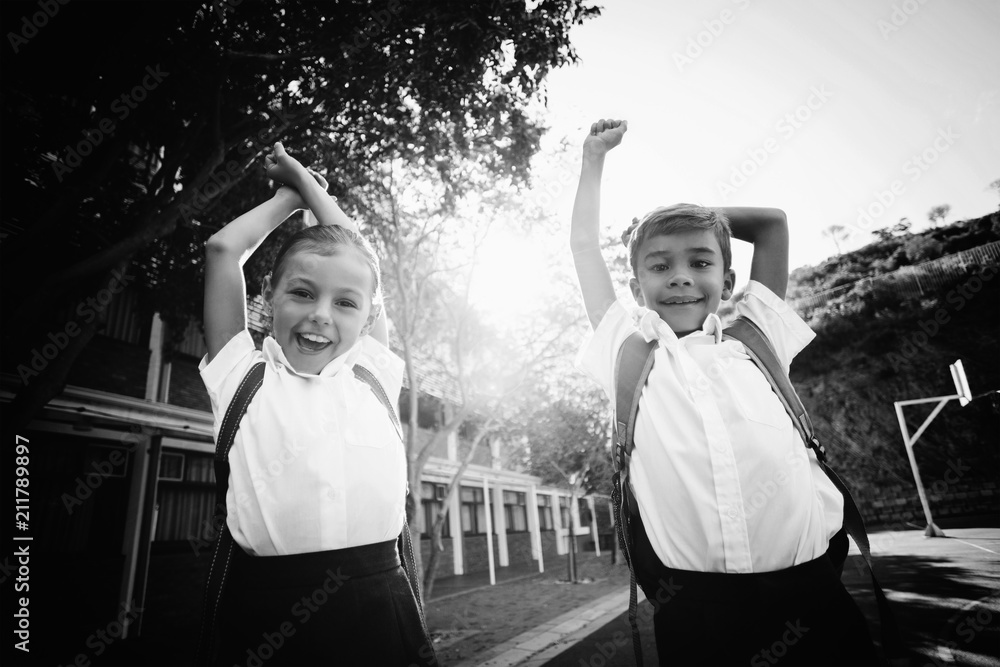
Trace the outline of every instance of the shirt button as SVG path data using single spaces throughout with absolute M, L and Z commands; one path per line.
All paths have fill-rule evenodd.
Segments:
M 739 514 L 738 510 L 734 507 L 730 507 L 727 513 L 730 518 L 734 520 L 738 518 Z
M 330 489 L 327 493 L 328 498 L 331 500 L 337 500 L 338 494 L 339 496 L 337 489 Z
M 725 444 L 721 441 L 715 441 L 713 444 L 713 448 L 720 453 L 725 453 L 726 449 Z

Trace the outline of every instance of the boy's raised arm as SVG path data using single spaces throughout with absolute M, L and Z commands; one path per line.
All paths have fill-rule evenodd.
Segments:
M 619 144 L 627 128 L 627 121 L 601 120 L 593 124 L 584 144 L 581 174 L 572 215 L 570 243 L 587 313 L 592 327 L 596 328 L 615 299 L 615 292 L 609 271 L 600 250 L 600 187 L 606 153 Z
M 761 283 L 781 299 L 785 298 L 788 280 L 788 257 L 789 235 L 786 215 L 782 210 L 774 208 L 734 207 L 723 207 L 719 209 L 728 217 L 733 237 L 752 243 L 754 247 L 750 273 L 750 279 Z

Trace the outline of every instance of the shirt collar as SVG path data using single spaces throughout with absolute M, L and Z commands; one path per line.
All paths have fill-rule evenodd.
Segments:
M 723 327 L 721 320 L 716 313 L 710 313 L 703 324 L 701 331 L 703 334 L 713 336 L 715 344 L 718 344 L 722 342 Z
M 637 327 L 646 341 L 659 340 L 661 344 L 668 349 L 674 350 L 682 341 L 703 336 L 712 336 L 716 345 L 722 341 L 722 324 L 720 318 L 714 313 L 710 313 L 703 324 L 701 330 L 678 340 L 677 336 L 655 311 L 642 307 L 637 307 L 635 315 Z
M 264 340 L 262 346 L 262 354 L 265 361 L 274 366 L 279 370 L 283 369 L 290 373 L 304 378 L 321 377 L 333 377 L 346 367 L 353 368 L 361 350 L 361 338 L 346 352 L 333 359 L 324 366 L 318 374 L 301 373 L 295 370 L 288 361 L 281 347 L 273 337 L 269 335 Z

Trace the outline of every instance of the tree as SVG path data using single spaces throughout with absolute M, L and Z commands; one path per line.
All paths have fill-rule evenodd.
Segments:
M 142 290 L 146 315 L 159 310 L 178 331 L 201 312 L 202 245 L 211 233 L 267 195 L 267 184 L 256 164 L 268 145 L 281 138 L 308 163 L 325 171 L 335 192 L 342 193 L 371 180 L 370 165 L 393 158 L 434 168 L 447 186 L 445 204 L 467 187 L 453 172 L 455 163 L 474 155 L 490 173 L 517 181 L 524 178 L 543 128 L 528 112 L 550 70 L 575 61 L 568 30 L 599 12 L 580 0 L 548 0 L 529 12 L 524 2 L 340 2 L 335 4 L 275 0 L 258 3 L 71 3 L 32 38 L 4 50 L 3 124 L 19 129 L 5 135 L 4 193 L 6 228 L 23 230 L 0 245 L 6 316 L 19 325 L 4 327 L 2 368 L 21 373 L 24 383 L 8 411 L 24 425 L 63 387 L 70 367 L 100 325 L 100 318 L 77 322 L 77 304 L 123 280 Z M 70 324 L 79 330 L 65 350 L 39 368 L 31 366 L 34 353 Z M 8 26 L 37 10 L 36 4 L 7 2 L 1 8 Z
M 944 205 L 939 205 L 931 208 L 927 215 L 929 221 L 936 226 L 939 222 L 943 222 L 950 211 L 951 206 L 946 204 Z
M 520 443 L 520 456 L 529 471 L 541 477 L 546 483 L 569 488 L 571 495 L 571 506 L 576 506 L 580 497 L 594 493 L 610 496 L 612 485 L 611 412 L 605 395 L 585 378 L 566 367 L 559 383 L 539 384 L 532 393 L 518 403 L 519 411 L 509 424 L 507 438 Z M 576 582 L 575 551 L 574 538 L 571 531 L 571 548 L 568 553 L 570 580 Z M 568 366 L 568 359 L 564 358 L 564 365 Z
M 502 428 L 511 400 L 537 379 L 538 371 L 548 360 L 563 331 L 549 322 L 533 321 L 525 330 L 501 331 L 488 323 L 469 299 L 478 252 L 491 227 L 513 221 L 526 229 L 542 223 L 540 211 L 527 205 L 511 181 L 493 180 L 477 160 L 458 166 L 463 179 L 477 185 L 446 207 L 441 204 L 446 185 L 424 168 L 396 162 L 384 166 L 381 179 L 356 194 L 360 217 L 376 224 L 394 341 L 405 363 L 408 392 L 403 412 L 407 415 L 406 445 L 411 501 L 407 509 L 412 539 L 419 544 L 423 508 L 415 500 L 428 459 L 455 433 L 465 432 L 469 443 L 441 504 L 446 508 L 479 447 Z M 448 405 L 429 438 L 419 439 L 420 400 L 432 379 Z M 432 553 L 426 566 L 415 552 L 425 598 L 431 594 L 442 545 L 441 537 L 447 510 L 443 510 L 431 520 Z
M 886 242 L 897 236 L 901 236 L 908 233 L 912 225 L 911 221 L 907 217 L 902 217 L 896 224 L 872 231 L 872 233 L 879 242 Z
M 840 243 L 840 241 L 846 240 L 850 236 L 845 226 L 838 224 L 833 224 L 826 228 L 822 232 L 823 236 L 831 239 L 835 244 L 837 251 L 837 255 L 842 254 Z
M 996 179 L 988 185 L 987 189 L 991 190 L 999 196 L 1000 196 L 1000 179 Z

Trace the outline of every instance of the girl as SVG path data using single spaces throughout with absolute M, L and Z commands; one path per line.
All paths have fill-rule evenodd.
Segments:
M 199 367 L 211 398 L 220 453 L 232 442 L 216 480 L 225 491 L 225 524 L 213 560 L 205 611 L 202 660 L 210 653 L 218 664 L 428 665 L 437 663 L 415 592 L 400 565 L 396 538 L 405 532 L 406 458 L 389 400 L 395 402 L 401 387 L 402 361 L 388 350 L 378 259 L 353 222 L 326 192 L 326 182 L 293 159 L 278 142 L 264 163 L 268 177 L 282 184 L 273 197 L 219 230 L 207 243 L 205 329 L 208 352 Z M 293 212 L 308 206 L 321 224 L 300 230 L 283 245 L 263 286 L 264 301 L 273 321 L 272 331 L 258 351 L 247 329 L 243 264 L 266 237 Z M 241 384 L 258 388 L 240 420 Z

